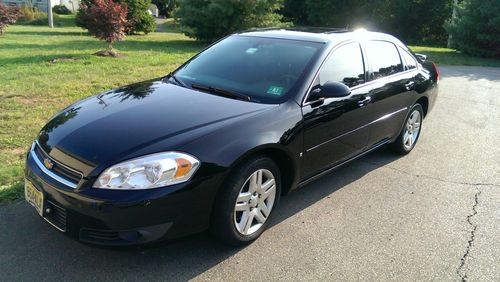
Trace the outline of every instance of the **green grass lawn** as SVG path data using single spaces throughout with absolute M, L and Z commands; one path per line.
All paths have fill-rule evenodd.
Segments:
M 453 49 L 446 48 L 442 48 L 419 46 L 408 46 L 416 53 L 420 53 L 424 54 L 428 56 L 428 60 L 432 61 L 439 65 L 454 65 L 477 66 L 481 66 L 500 67 L 500 60 L 498 59 L 479 58 L 463 54 Z
M 115 44 L 115 48 L 126 56 L 119 58 L 96 57 L 91 54 L 107 47 L 105 43 L 89 36 L 79 28 L 67 26 L 66 19 L 61 27 L 54 28 L 16 25 L 8 27 L 5 35 L 0 38 L 0 201 L 16 199 L 22 194 L 24 156 L 29 146 L 45 122 L 55 113 L 69 104 L 88 96 L 119 86 L 164 75 L 168 73 L 199 51 L 202 46 L 179 33 L 154 33 L 147 35 L 128 36 L 124 41 Z M 55 59 L 60 59 L 55 63 L 51 63 Z
M 119 58 L 111 58 L 97 57 L 92 54 L 106 47 L 105 43 L 91 37 L 79 28 L 73 27 L 71 16 L 62 16 L 56 23 L 57 28 L 51 29 L 44 27 L 15 25 L 8 28 L 5 35 L 0 38 L 0 201 L 17 199 L 22 195 L 24 158 L 28 148 L 45 122 L 60 109 L 82 98 L 119 86 L 164 75 L 168 73 L 200 50 L 202 46 L 178 32 L 172 21 L 165 21 L 159 29 L 169 32 L 156 33 L 126 37 L 125 41 L 116 43 L 115 48 L 127 56 Z M 461 55 L 449 49 L 413 47 L 414 51 L 428 54 L 430 59 L 443 64 L 462 64 L 500 66 L 498 61 L 480 59 Z

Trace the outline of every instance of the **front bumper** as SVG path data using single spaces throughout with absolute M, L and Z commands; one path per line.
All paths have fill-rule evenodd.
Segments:
M 212 207 L 217 190 L 223 177 L 221 173 L 188 182 L 156 189 L 135 191 L 122 191 L 91 188 L 91 184 L 83 185 L 75 189 L 56 181 L 43 172 L 35 161 L 32 155 L 28 154 L 26 162 L 25 176 L 26 180 L 31 182 L 44 196 L 44 207 L 41 215 L 47 221 L 61 231 L 74 238 L 87 243 L 106 245 L 127 245 L 142 244 L 167 239 L 179 237 L 205 230 L 209 226 Z

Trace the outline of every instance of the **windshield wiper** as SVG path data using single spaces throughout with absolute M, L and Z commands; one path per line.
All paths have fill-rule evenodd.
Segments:
M 175 82 L 178 85 L 183 87 L 187 87 L 184 83 L 177 78 L 174 73 L 169 73 L 167 76 L 167 78 L 172 78 Z
M 246 101 L 251 101 L 251 97 L 250 96 L 222 89 L 210 86 L 198 84 L 193 84 L 190 86 L 194 89 L 202 90 L 205 91 L 222 96 L 230 98 L 238 99 Z

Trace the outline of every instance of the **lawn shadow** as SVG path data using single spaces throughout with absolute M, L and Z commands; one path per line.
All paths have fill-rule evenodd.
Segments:
M 167 40 L 161 41 L 125 40 L 123 41 L 117 42 L 112 46 L 121 51 L 151 51 L 175 53 L 183 53 L 197 51 L 199 51 L 204 45 L 192 40 Z M 61 50 L 59 51 L 67 50 L 98 49 L 100 46 L 103 50 L 106 46 L 105 42 L 89 40 L 71 40 L 53 44 L 22 43 L 4 43 L 0 44 L 0 49 L 6 49 L 10 50 L 15 49 L 32 49 L 44 51 Z
M 43 37 L 50 36 L 77 36 L 88 35 L 88 32 L 82 29 L 81 31 L 60 31 L 56 29 L 52 30 L 29 31 L 19 30 L 18 30 L 12 33 L 14 35 L 20 35 L 39 36 L 45 36 Z
M 86 280 L 98 277 L 114 280 L 147 280 L 152 279 L 187 280 L 195 277 L 207 271 L 245 248 L 232 248 L 219 243 L 204 233 L 181 239 L 164 242 L 147 246 L 116 249 L 97 247 L 85 245 L 68 238 L 45 223 L 33 212 L 32 208 L 23 203 L 18 208 L 7 206 L 8 210 L 0 212 L 0 217 L 5 225 L 15 229 L 0 233 L 0 243 L 5 245 L 1 248 L 10 255 L 11 259 L 0 265 L 0 272 L 4 273 L 4 278 L 19 279 L 28 279 L 37 275 L 48 279 L 60 277 L 61 273 L 50 271 L 49 265 L 71 265 L 71 272 L 65 273 L 65 279 L 76 278 Z M 361 178 L 366 174 L 399 158 L 384 150 L 379 150 L 342 167 L 327 175 L 282 198 L 281 202 L 271 223 L 271 229 L 290 217 L 313 205 L 325 197 L 334 196 L 336 191 Z M 16 215 L 6 216 L 1 214 L 9 214 L 9 210 Z M 22 267 L 24 261 L 30 267 Z M 28 234 L 25 230 L 31 230 Z
M 12 64 L 17 65 L 25 65 L 43 63 L 51 63 L 54 59 L 58 60 L 75 61 L 82 60 L 90 58 L 91 54 L 84 54 L 58 53 L 60 54 L 46 55 L 29 56 L 19 57 L 0 57 L 0 65 L 8 65 Z
M 91 55 L 100 50 L 104 50 L 107 45 L 103 42 L 98 42 L 86 40 L 73 40 L 55 44 L 18 43 L 14 44 L 10 43 L 0 44 L 0 49 L 6 49 L 10 50 L 19 49 L 32 49 L 38 51 L 51 51 L 56 50 L 61 52 L 49 55 L 33 55 L 14 57 L 0 57 L 0 65 L 4 65 L 13 64 L 20 65 L 46 62 L 55 58 L 68 57 L 73 57 L 76 59 L 90 58 Z M 115 43 L 114 46 L 117 51 L 125 53 L 129 52 L 148 51 L 160 52 L 168 54 L 176 54 L 197 53 L 203 46 L 195 41 L 185 40 L 169 40 L 167 41 L 124 41 Z M 88 54 L 72 54 L 68 52 L 74 50 L 88 50 Z

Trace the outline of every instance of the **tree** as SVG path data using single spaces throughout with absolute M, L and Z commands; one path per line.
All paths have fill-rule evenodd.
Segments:
M 364 24 L 371 15 L 370 10 L 370 3 L 373 1 L 359 0 L 305 0 L 305 12 L 308 24 L 314 26 L 336 27 L 338 28 L 360 26 Z
M 133 34 L 139 32 L 149 33 L 153 31 L 156 27 L 156 23 L 153 16 L 148 13 L 149 6 L 151 5 L 151 0 L 117 0 L 114 2 L 122 3 L 126 4 L 127 8 L 127 21 L 126 34 Z M 80 8 L 77 13 L 76 22 L 77 26 L 88 29 L 88 23 L 85 18 L 79 16 L 82 9 Z M 97 1 L 93 0 L 82 0 L 80 4 L 85 4 L 87 7 L 92 5 Z
M 170 17 L 172 14 L 174 10 L 177 5 L 177 0 L 152 0 L 152 3 L 156 5 L 159 10 L 159 14 L 166 17 Z
M 433 45 L 445 45 L 447 38 L 447 34 L 443 24 L 450 18 L 452 10 L 452 0 L 285 0 L 285 7 L 282 12 L 287 17 L 292 19 L 295 24 L 302 25 L 333 27 L 347 27 L 351 29 L 359 27 L 391 33 L 408 43 L 423 43 Z
M 294 24 L 299 25 L 308 25 L 307 14 L 306 12 L 305 14 L 306 4 L 304 0 L 285 0 L 284 2 L 284 6 L 281 12 L 285 16 L 283 17 L 287 20 L 293 21 Z
M 381 15 L 380 19 L 377 23 L 378 27 L 383 31 L 393 34 L 407 43 L 446 46 L 448 34 L 444 27 L 445 23 L 451 18 L 453 7 L 452 0 L 378 0 L 377 7 L 371 10 L 375 12 L 375 15 Z
M 151 0 L 118 0 L 118 2 L 125 3 L 127 4 L 128 10 L 127 17 L 129 24 L 127 29 L 127 33 L 130 34 L 141 32 L 147 34 L 155 30 L 156 24 L 154 17 L 148 12 L 149 7 L 151 4 Z
M 116 41 L 120 41 L 125 37 L 125 33 L 128 22 L 127 19 L 127 5 L 120 3 L 116 3 L 111 0 L 94 0 L 92 5 L 82 1 L 78 16 L 81 20 L 85 22 L 89 33 L 101 40 L 108 42 L 108 53 L 113 56 L 116 55 L 113 51 L 112 44 Z
M 6 27 L 11 24 L 14 24 L 17 20 L 20 15 L 19 9 L 16 7 L 8 7 L 1 3 L 0 4 L 0 35 L 2 35 L 3 34 Z
M 473 55 L 487 57 L 500 57 L 500 6 L 497 0 L 466 0 L 459 7 L 457 17 L 453 23 L 449 23 L 447 27 L 451 34 L 454 47 L 463 52 Z
M 175 18 L 179 21 L 182 31 L 187 35 L 203 42 L 210 42 L 236 31 L 257 27 L 284 26 L 281 20 L 283 16 L 275 12 L 284 6 L 282 0 L 247 0 L 243 1 L 227 0 L 208 0 L 204 1 L 194 0 L 179 0 L 179 7 L 175 12 Z

